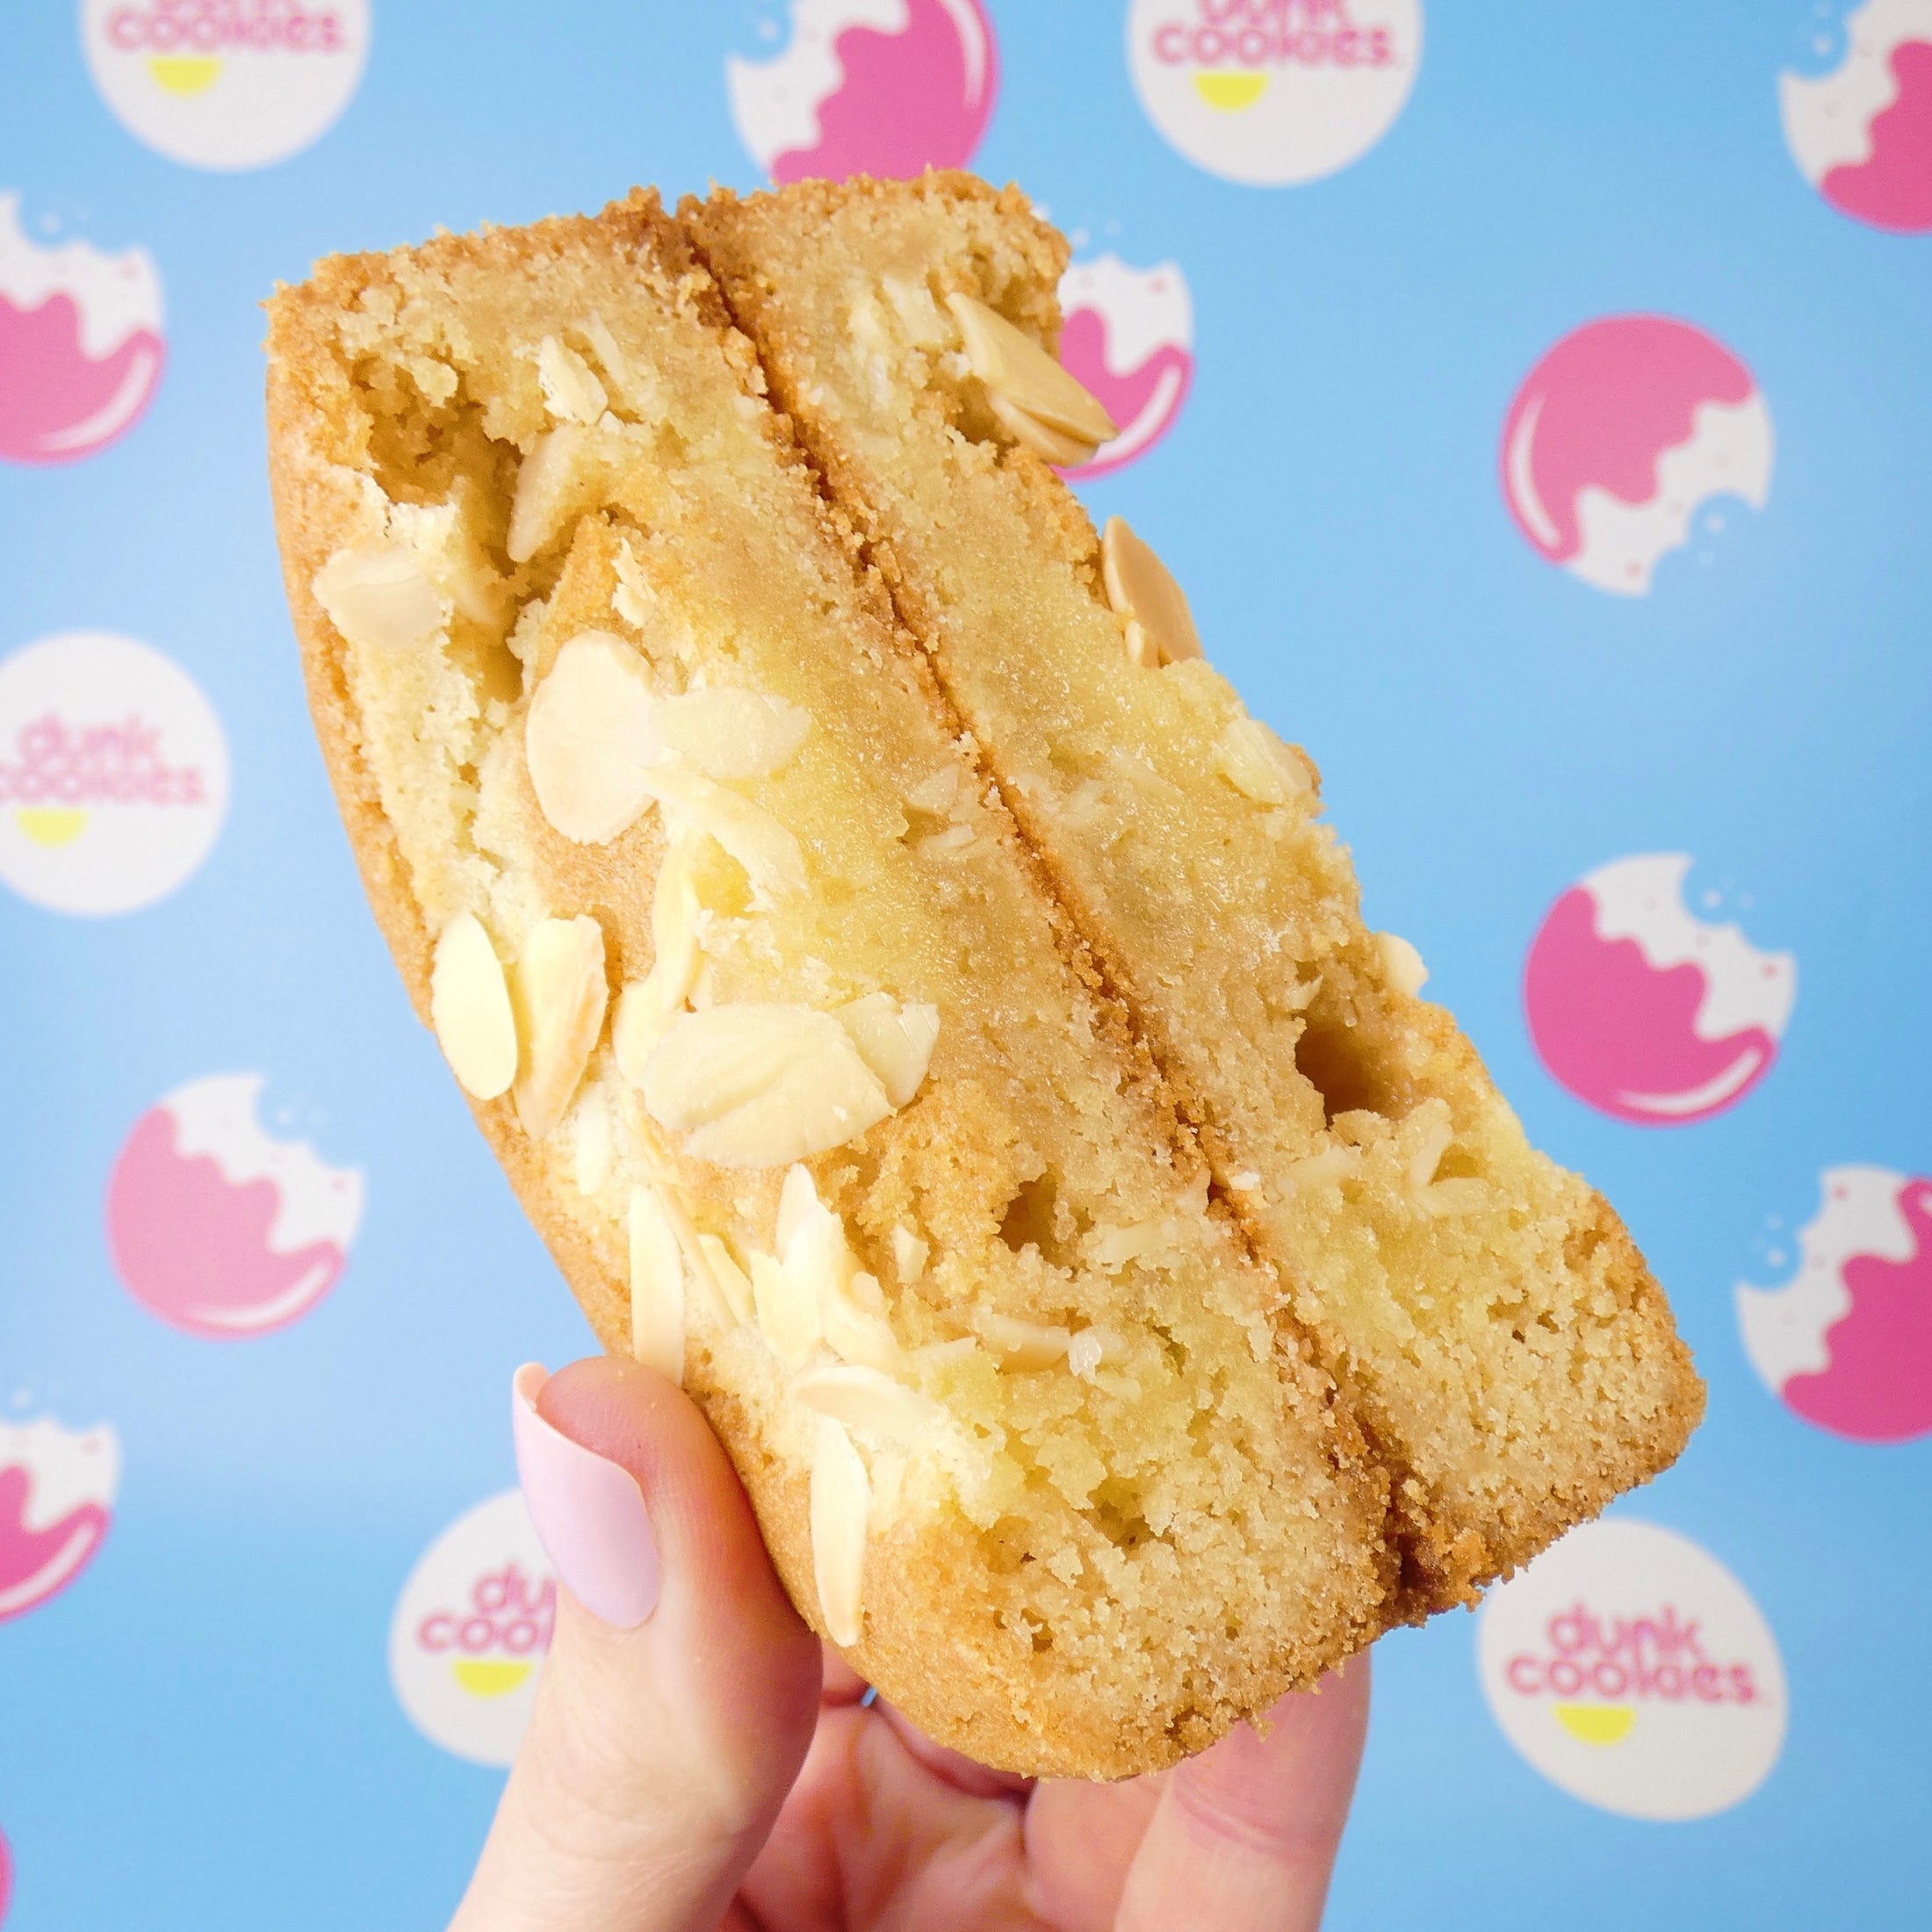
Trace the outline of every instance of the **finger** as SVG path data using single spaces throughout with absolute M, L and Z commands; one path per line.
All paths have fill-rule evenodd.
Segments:
M 698 1410 L 669 1381 L 634 1363 L 605 1358 L 577 1363 L 548 1379 L 534 1366 L 518 1372 L 513 1404 L 524 1499 L 561 1583 L 555 1633 L 531 1719 L 481 1858 L 451 1932 L 666 1932 L 716 1927 L 782 1802 L 811 1740 L 821 1687 L 820 1649 L 782 1593 L 733 1471 Z
M 1291 1694 L 1272 1707 L 1265 1738 L 1246 1725 L 1171 1773 L 1128 1876 L 1115 1924 L 1119 1932 L 1316 1932 L 1354 1786 L 1366 1727 L 1370 1673 L 1366 1654 L 1328 1676 L 1315 1692 Z
M 1026 1810 L 1027 1900 L 1036 1917 L 1060 1932 L 1107 1932 L 1114 1923 L 1127 1877 L 1170 1775 L 1163 1771 L 1107 1784 L 1070 1779 L 1047 1781 L 1037 1785 Z

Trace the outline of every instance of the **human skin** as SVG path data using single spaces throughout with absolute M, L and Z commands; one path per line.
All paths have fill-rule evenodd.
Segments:
M 547 1546 L 565 1552 L 557 1626 L 531 1720 L 452 1932 L 826 1932 L 846 1928 L 959 1932 L 1308 1932 L 1317 1927 L 1360 1761 L 1370 1691 L 1366 1657 L 1273 1707 L 1263 1734 L 1245 1725 L 1180 1767 L 1113 1784 L 1021 1779 L 981 1767 L 927 1741 L 811 1634 L 784 1596 L 729 1461 L 695 1406 L 665 1378 L 629 1361 L 591 1358 L 542 1381 L 526 1372 L 548 1448 L 528 1453 L 529 1428 L 519 1427 L 526 1496 Z M 570 1524 L 585 1477 L 610 1481 L 571 1444 L 624 1470 L 644 1498 L 634 1554 L 649 1611 L 629 1629 L 594 1614 L 570 1588 Z M 589 1592 L 610 1602 L 608 1576 Z

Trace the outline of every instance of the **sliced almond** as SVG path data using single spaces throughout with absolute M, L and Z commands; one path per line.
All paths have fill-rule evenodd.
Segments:
M 895 1268 L 901 1284 L 911 1285 L 922 1276 L 929 1258 L 929 1246 L 926 1240 L 904 1225 L 896 1225 L 891 1231 L 890 1240 Z
M 811 1358 L 824 1337 L 817 1295 L 773 1257 L 757 1250 L 751 1254 L 750 1277 L 756 1322 L 761 1333 L 780 1361 L 789 1369 L 801 1369 Z
M 1244 796 L 1258 804 L 1272 806 L 1285 805 L 1307 796 L 1311 789 L 1308 763 L 1260 721 L 1244 716 L 1231 720 L 1223 730 L 1215 746 L 1215 768 L 1219 775 Z
M 942 818 L 951 814 L 959 793 L 961 775 L 957 766 L 947 765 L 921 781 L 905 795 L 905 804 L 917 814 Z
M 752 1283 L 720 1236 L 705 1232 L 696 1236 L 711 1276 L 736 1324 L 750 1323 L 755 1317 L 755 1304 Z
M 1411 998 L 1419 994 L 1430 974 L 1417 949 L 1410 941 L 1391 932 L 1374 933 L 1372 937 L 1384 977 L 1400 993 Z
M 843 1288 L 830 1293 L 821 1303 L 821 1319 L 827 1344 L 843 1362 L 893 1375 L 904 1366 L 905 1353 L 884 1316 L 866 1303 L 879 1294 L 877 1281 L 871 1274 L 858 1271 Z
M 1084 1242 L 1085 1253 L 1092 1265 L 1109 1271 L 1171 1248 L 1177 1232 L 1171 1218 L 1163 1217 L 1126 1225 L 1097 1224 Z
M 942 1412 L 924 1396 L 874 1367 L 852 1366 L 810 1367 L 792 1378 L 789 1393 L 803 1404 L 853 1429 L 901 1447 L 914 1449 L 931 1440 L 942 1424 Z
M 451 609 L 431 583 L 417 554 L 404 544 L 385 543 L 360 549 L 345 548 L 334 553 L 313 580 L 313 592 L 338 633 L 357 647 L 399 651 L 417 646 L 447 624 Z
M 542 919 L 525 938 L 511 988 L 526 1049 L 523 1072 L 515 1087 L 515 1105 L 524 1132 L 535 1140 L 547 1136 L 566 1114 L 602 1027 L 608 996 L 602 932 L 595 918 Z
M 538 374 L 545 405 L 554 421 L 589 425 L 598 422 L 609 404 L 603 386 L 581 357 L 552 335 L 545 335 L 540 342 L 537 358 Z
M 1067 1327 L 1037 1323 L 983 1308 L 974 1318 L 974 1326 L 981 1339 L 1002 1359 L 1003 1366 L 1022 1373 L 1048 1368 L 1066 1357 L 1072 1337 Z
M 566 641 L 531 697 L 525 723 L 525 757 L 533 789 L 544 817 L 556 830 L 577 843 L 602 844 L 626 831 L 655 797 L 645 771 L 656 747 L 651 724 L 653 702 L 649 677 L 638 650 L 608 631 L 588 631 Z
M 1103 1363 L 1111 1359 L 1117 1359 L 1125 1355 L 1125 1342 L 1114 1330 L 1097 1324 L 1077 1331 L 1071 1338 L 1067 1352 L 1068 1366 L 1075 1376 L 1091 1381 Z
M 705 775 L 717 780 L 746 780 L 763 776 L 782 768 L 797 753 L 810 730 L 810 715 L 797 706 L 750 690 L 723 687 L 694 689 L 662 701 L 654 715 L 654 728 L 661 743 Z
M 776 1251 L 781 1260 L 787 1255 L 793 1236 L 809 1215 L 821 1207 L 811 1171 L 802 1164 L 795 1164 L 788 1170 L 782 1185 L 775 1235 Z
M 1406 1176 L 1410 1191 L 1419 1194 L 1433 1183 L 1438 1165 L 1453 1140 L 1453 1129 L 1445 1104 L 1440 1102 L 1424 1103 L 1429 1111 L 1407 1166 Z
M 959 292 L 946 298 L 959 326 L 969 363 L 986 386 L 1040 422 L 1094 446 L 1114 438 L 1120 432 L 1102 405 L 1034 339 L 984 304 Z
M 685 1268 L 678 1236 L 654 1189 L 649 1186 L 632 1187 L 629 1203 L 629 1259 L 632 1352 L 634 1359 L 682 1385 L 685 1352 Z
M 1155 645 L 1157 663 L 1165 664 L 1202 657 L 1202 648 L 1186 595 L 1155 552 L 1120 515 L 1109 517 L 1102 533 L 1102 579 L 1110 607 L 1119 615 L 1141 628 L 1146 639 Z M 1144 643 L 1140 661 L 1147 661 Z
M 854 1041 L 861 1059 L 879 1080 L 895 1110 L 909 1105 L 925 1079 L 940 1028 L 938 1007 L 926 1002 L 902 1004 L 885 992 L 874 992 L 836 1010 L 834 1016 Z
M 464 912 L 451 921 L 437 941 L 430 982 L 430 1008 L 433 1028 L 446 1059 L 464 1089 L 479 1100 L 493 1099 L 507 1091 L 515 1078 L 518 1058 L 517 1027 L 506 977 L 486 929 L 472 913 Z
M 600 1193 L 609 1177 L 612 1150 L 612 1137 L 609 1109 L 602 1090 L 595 1084 L 588 1088 L 574 1114 L 573 1179 L 580 1193 L 588 1198 Z
M 676 1014 L 645 1065 L 641 1088 L 646 1109 L 660 1125 L 684 1136 L 690 1156 L 734 1168 L 782 1166 L 853 1140 L 893 1110 L 884 1090 L 836 1020 L 803 1006 L 748 1001 Z
M 1097 452 L 1098 445 L 1071 435 L 1035 417 L 996 390 L 987 390 L 987 402 L 993 415 L 1020 443 L 1035 451 L 1050 464 L 1062 468 L 1078 468 L 1091 460 Z
M 527 562 L 554 537 L 582 487 L 582 474 L 588 464 L 590 429 L 582 424 L 566 423 L 550 429 L 523 460 L 518 471 L 505 548 L 513 564 Z
M 681 813 L 693 826 L 712 836 L 745 870 L 755 893 L 768 903 L 777 895 L 804 892 L 806 880 L 802 851 L 795 836 L 768 811 L 702 774 L 676 763 L 646 767 L 642 775 L 646 789 L 663 804 Z
M 811 1478 L 809 1513 L 817 1593 L 827 1634 L 835 1644 L 848 1647 L 859 1643 L 862 1628 L 862 1581 L 871 1487 L 864 1463 L 842 1425 L 822 1415 L 818 1424 Z

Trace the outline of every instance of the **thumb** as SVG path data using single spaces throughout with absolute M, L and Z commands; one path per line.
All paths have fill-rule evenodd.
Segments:
M 630 1360 L 580 1360 L 551 1377 L 533 1364 L 515 1377 L 513 1410 L 520 1477 L 532 1519 L 562 1582 L 555 1633 L 530 1725 L 453 1932 L 654 1932 L 715 1927 L 786 1798 L 813 1733 L 821 1683 L 820 1647 L 792 1609 L 772 1568 L 750 1508 L 725 1456 L 697 1409 L 666 1378 Z

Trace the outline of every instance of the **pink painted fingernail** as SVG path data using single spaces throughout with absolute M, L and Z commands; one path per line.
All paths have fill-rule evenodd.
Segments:
M 632 1629 L 648 1619 L 659 1597 L 661 1564 L 640 1487 L 630 1472 L 566 1436 L 539 1413 L 536 1402 L 549 1376 L 540 1364 L 526 1364 L 513 1378 L 513 1433 L 522 1491 L 536 1531 L 566 1587 L 598 1618 L 618 1629 Z

